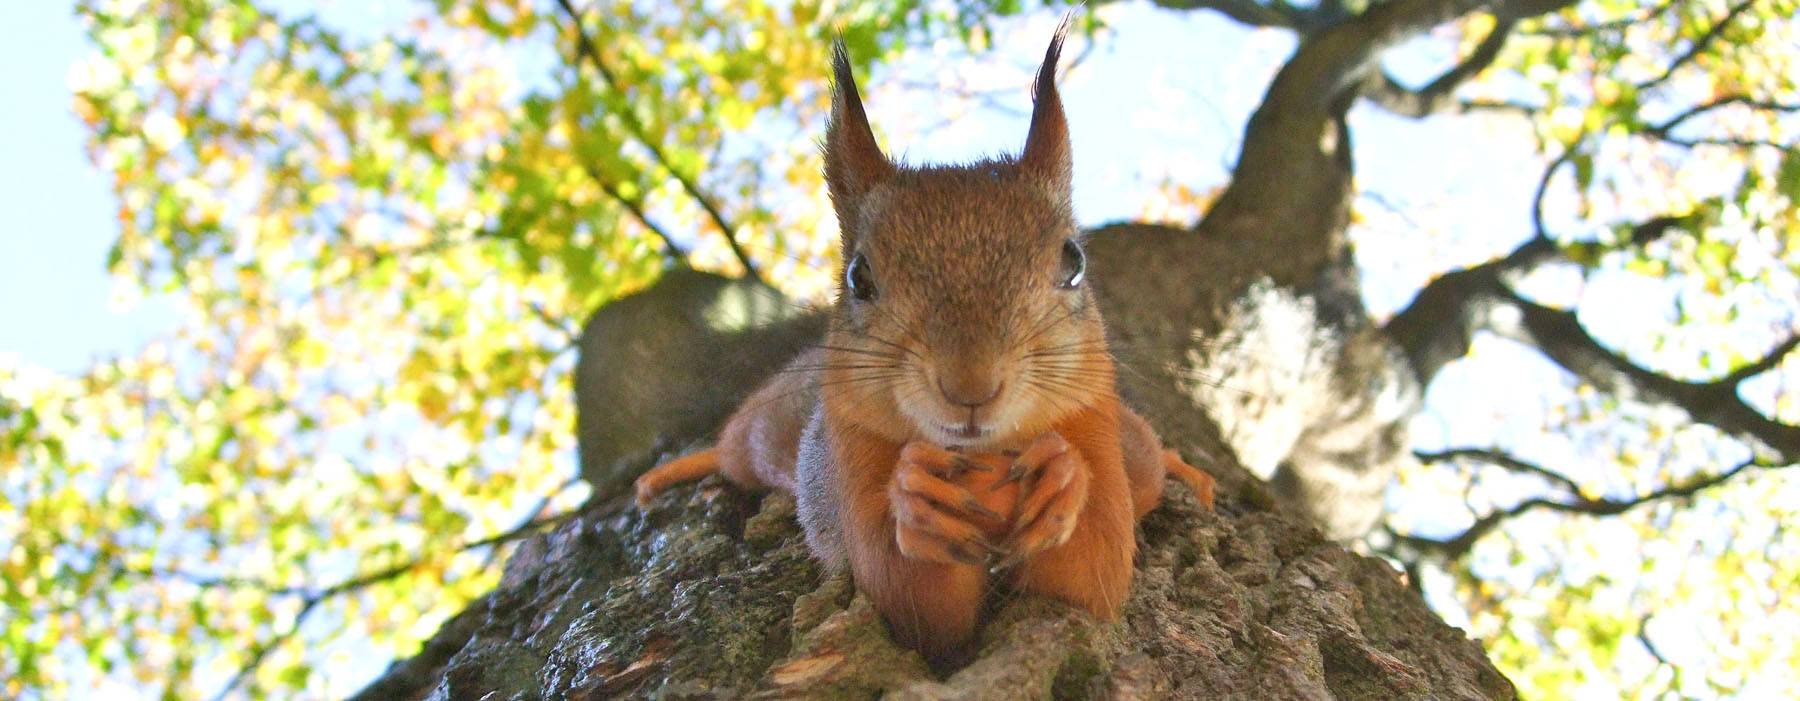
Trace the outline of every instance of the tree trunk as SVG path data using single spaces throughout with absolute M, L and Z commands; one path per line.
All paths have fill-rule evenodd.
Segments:
M 874 609 L 841 577 L 827 577 L 808 556 L 787 495 L 746 496 L 715 478 L 676 491 L 644 515 L 616 503 L 593 506 L 552 532 L 528 542 L 508 564 L 502 586 L 470 610 L 478 624 L 447 633 L 466 639 L 439 670 L 416 675 L 412 696 L 439 699 L 739 698 L 749 696 L 809 698 L 1201 698 L 1510 698 L 1514 689 L 1487 661 L 1480 646 L 1436 618 L 1386 564 L 1350 553 L 1301 520 L 1278 510 L 1268 492 L 1225 460 L 1208 465 L 1221 480 L 1216 512 L 1202 511 L 1180 487 L 1141 523 L 1137 577 L 1119 623 L 1100 623 L 1055 602 L 1034 598 L 1000 597 L 974 663 L 944 678 L 935 677 L 916 654 L 894 646 Z M 393 699 L 408 689 L 382 686 L 364 695 Z
M 767 302 L 768 288 L 687 272 L 599 311 L 587 326 L 577 376 L 583 475 L 600 498 L 555 531 L 526 542 L 508 565 L 502 585 L 448 625 L 425 649 L 364 692 L 367 698 L 505 699 L 650 697 L 947 698 L 1512 698 L 1516 693 L 1475 642 L 1437 618 L 1386 563 L 1352 554 L 1335 542 L 1361 535 L 1379 517 L 1383 490 L 1397 466 L 1411 459 L 1403 426 L 1417 406 L 1420 373 L 1363 311 L 1346 233 L 1353 171 L 1347 113 L 1383 48 L 1479 8 L 1513 19 L 1554 9 L 1567 0 L 1395 0 L 1310 28 L 1249 122 L 1233 182 L 1192 230 L 1125 223 L 1092 232 L 1088 251 L 1124 394 L 1187 459 L 1219 479 L 1216 511 L 1204 511 L 1178 486 L 1140 524 L 1136 579 L 1119 621 L 1102 623 L 1048 600 L 995 593 L 974 661 L 942 678 L 889 639 L 880 618 L 843 577 L 826 577 L 802 543 L 790 497 L 743 495 L 715 478 L 665 494 L 647 514 L 626 507 L 623 485 L 661 454 L 702 441 L 731 407 L 785 357 L 817 338 L 818 315 Z
M 1259 277 L 1231 251 L 1212 250 L 1191 232 L 1132 225 L 1094 232 L 1093 269 L 1122 367 L 1121 384 L 1171 444 L 1220 480 L 1215 511 L 1205 511 L 1179 486 L 1140 524 L 1137 575 L 1120 621 L 1105 624 L 1050 600 L 996 593 L 975 661 L 943 678 L 935 675 L 916 654 L 893 645 L 880 618 L 845 578 L 827 576 L 807 554 L 788 495 L 745 495 L 715 477 L 674 491 L 640 514 L 618 497 L 597 500 L 555 530 L 526 541 L 508 564 L 500 587 L 448 624 L 420 657 L 400 664 L 362 698 L 525 699 L 642 697 L 953 698 L 1511 698 L 1513 687 L 1486 659 L 1480 645 L 1440 621 L 1387 564 L 1348 552 L 1315 526 L 1307 506 L 1268 488 L 1237 461 L 1242 445 L 1269 452 L 1304 441 L 1300 428 L 1346 412 L 1332 372 L 1364 336 L 1340 333 L 1314 299 Z M 788 322 L 762 330 L 689 327 L 687 332 L 655 335 L 656 315 L 643 316 L 641 335 L 607 319 L 609 306 L 589 326 L 613 332 L 584 346 L 583 365 L 631 357 L 683 356 L 643 344 L 690 344 L 723 333 L 739 342 L 800 343 Z M 674 309 L 719 308 L 719 284 L 697 284 L 688 273 L 645 292 L 636 304 Z M 639 424 L 660 438 L 645 442 L 679 446 L 705 440 L 686 425 L 643 426 L 645 415 L 606 397 L 583 396 L 584 412 Z M 662 363 L 626 368 L 615 362 L 609 368 L 649 385 L 631 389 L 635 396 L 660 396 L 690 381 L 691 370 Z M 594 484 L 615 486 L 652 457 L 583 466 Z M 1215 265 L 1212 284 L 1177 275 L 1176 266 Z M 1211 418 L 1220 412 L 1235 415 L 1236 438 L 1228 441 Z M 751 383 L 743 377 L 719 378 L 721 388 Z M 757 375 L 768 370 L 739 364 L 733 374 Z M 736 400 L 718 395 L 712 413 Z M 1233 406 L 1208 409 L 1206 402 L 1222 398 Z M 1261 369 L 1232 362 L 1262 360 Z

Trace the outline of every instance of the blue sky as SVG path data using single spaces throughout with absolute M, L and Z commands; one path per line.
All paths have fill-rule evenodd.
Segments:
M 72 113 L 65 78 L 69 66 L 89 51 L 84 33 L 68 4 L 35 0 L 0 1 L 0 27 L 14 28 L 0 44 L 0 66 L 8 67 L 0 87 L 0 208 L 7 222 L 0 239 L 0 353 L 17 353 L 27 362 L 70 373 L 81 371 L 97 357 L 129 352 L 174 322 L 167 304 L 145 303 L 128 310 L 115 310 L 109 301 L 113 288 L 105 267 L 106 255 L 116 235 L 115 203 L 107 177 L 91 164 L 84 153 L 84 128 Z
M 0 234 L 0 355 L 15 353 L 26 362 L 76 376 L 98 358 L 132 352 L 176 323 L 170 303 L 156 300 L 115 310 L 104 259 L 117 233 L 113 196 L 107 176 L 89 163 L 83 149 L 84 129 L 68 108 L 67 68 L 90 50 L 68 4 L 43 0 L 0 0 L 0 27 L 9 28 L 0 46 L 0 64 L 12 68 L 0 81 L 0 204 L 8 225 Z M 1084 225 L 1136 217 L 1146 194 L 1166 177 L 1203 188 L 1223 183 L 1235 157 L 1243 123 L 1294 40 L 1282 32 L 1248 32 L 1213 13 L 1164 13 L 1135 4 L 1108 7 L 1112 35 L 1063 85 L 1075 144 L 1077 211 Z M 1525 209 L 1542 166 L 1522 125 L 1442 117 L 1417 123 L 1360 106 L 1352 114 L 1358 186 L 1383 204 L 1358 208 L 1373 218 L 1359 228 L 1359 254 L 1371 310 L 1384 314 L 1402 305 L 1431 275 L 1508 250 L 1530 231 Z M 1525 349 L 1482 343 L 1482 365 L 1454 365 L 1434 387 L 1428 410 L 1414 425 L 1415 444 L 1425 448 L 1513 441 L 1534 445 L 1556 464 L 1584 467 L 1574 448 L 1539 439 L 1547 391 L 1557 390 L 1564 374 Z M 964 159 L 1014 149 L 1022 139 L 1028 75 L 1056 18 L 1045 14 L 995 52 L 951 60 L 958 72 L 971 75 L 998 68 L 1017 68 L 1017 91 L 998 96 L 1019 115 L 978 114 L 893 145 L 915 162 Z M 1604 285 L 1595 286 L 1606 314 L 1595 333 L 1611 341 L 1661 321 L 1663 299 L 1634 292 L 1635 304 L 1608 304 Z M 1388 56 L 1389 68 L 1411 82 L 1425 82 L 1452 60 L 1449 41 L 1425 38 Z M 871 99 L 869 107 L 875 123 L 898 132 L 934 107 L 932 95 L 908 94 L 905 99 Z M 328 15 L 378 21 L 370 4 L 324 3 Z M 1459 528 L 1457 513 L 1420 513 L 1414 525 Z M 865 92 L 899 77 L 890 64 L 876 70 Z M 386 661 L 359 655 L 364 664 L 351 675 L 365 678 Z M 273 3 L 284 8 L 307 6 L 293 0 Z
M 138 303 L 113 303 L 114 285 L 104 266 L 107 252 L 116 234 L 115 203 L 107 178 L 90 163 L 83 149 L 84 128 L 71 112 L 65 75 L 90 48 L 69 4 L 35 1 L 0 3 L 0 26 L 22 28 L 0 43 L 0 65 L 31 67 L 0 79 L 0 84 L 0 205 L 11 225 L 0 236 L 0 313 L 0 353 L 16 353 L 26 362 L 73 375 L 100 358 L 131 352 L 176 322 L 171 305 L 154 297 Z M 1268 74 L 1291 49 L 1292 39 L 1278 32 L 1248 33 L 1212 12 L 1171 15 L 1133 6 L 1115 14 L 1115 33 L 1133 41 L 1110 41 L 1071 76 L 1065 91 L 1076 130 L 1078 211 L 1084 223 L 1096 224 L 1135 216 L 1144 195 L 1166 175 L 1191 183 L 1223 183 L 1245 119 L 1257 100 Z M 1359 141 L 1383 143 L 1384 149 L 1359 149 L 1360 176 L 1374 188 L 1401 192 L 1409 182 L 1456 180 L 1456 166 L 1471 158 L 1418 159 L 1418 153 L 1456 154 L 1452 142 L 1466 132 L 1365 114 L 1358 121 Z M 901 146 L 909 157 L 926 160 L 965 158 L 1015 148 L 1022 121 L 986 115 Z M 1002 47 L 1002 53 L 1027 72 L 1042 49 L 1033 45 Z M 327 16 L 370 11 L 369 7 L 326 2 L 318 6 Z M 1404 283 L 1370 301 L 1402 304 L 1411 286 Z M 1422 77 L 1434 69 L 1429 49 L 1409 61 Z M 891 113 L 930 107 L 909 102 L 878 111 Z M 1500 197 L 1495 209 L 1515 215 L 1520 209 Z M 1218 66 L 1195 76 L 1178 66 Z M 1028 110 L 1023 88 L 1014 103 Z M 1383 138 L 1403 130 L 1407 139 Z

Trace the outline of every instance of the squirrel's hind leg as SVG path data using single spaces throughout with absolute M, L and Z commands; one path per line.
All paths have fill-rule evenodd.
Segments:
M 1209 474 L 1185 462 L 1174 449 L 1164 449 L 1162 459 L 1167 473 L 1186 484 L 1194 493 L 1201 505 L 1208 509 L 1213 509 L 1214 498 L 1215 479 Z
M 713 447 L 659 465 L 637 479 L 636 486 L 637 501 L 641 508 L 657 495 L 675 485 L 719 472 L 736 485 L 754 491 L 771 488 L 792 492 L 799 438 L 818 401 L 817 377 L 807 369 L 823 362 L 817 351 L 809 351 L 800 355 L 744 401 L 722 427 L 718 440 Z
M 718 471 L 720 466 L 716 448 L 708 448 L 658 465 L 636 479 L 635 486 L 635 498 L 638 506 L 643 509 L 658 495 L 677 484 L 696 480 Z
M 1141 518 L 1156 507 L 1165 491 L 1166 479 L 1172 477 L 1187 485 L 1202 505 L 1210 509 L 1213 503 L 1214 479 L 1207 473 L 1185 462 L 1176 450 L 1164 448 L 1160 439 L 1146 420 L 1130 408 L 1121 406 L 1119 423 L 1121 450 L 1133 497 L 1134 516 Z

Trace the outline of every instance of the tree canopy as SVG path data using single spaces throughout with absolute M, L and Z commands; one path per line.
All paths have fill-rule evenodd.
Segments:
M 826 50 L 840 35 L 880 96 L 920 95 L 930 111 L 875 122 L 897 144 L 968 115 L 1021 120 L 1025 83 L 981 86 L 966 78 L 1001 45 L 1037 51 L 1064 6 L 1003 0 L 695 3 L 443 1 L 301 11 L 291 3 L 248 0 L 79 0 L 95 52 L 69 71 L 72 111 L 91 131 L 88 157 L 111 176 L 118 203 L 116 242 L 106 263 L 127 289 L 174 300 L 182 319 L 164 338 L 70 376 L 19 364 L 0 371 L 0 696 L 34 698 L 111 686 L 166 695 L 346 695 L 379 669 L 367 661 L 408 655 L 449 616 L 494 584 L 510 544 L 554 521 L 590 492 L 575 476 L 569 379 L 576 329 L 594 307 L 648 284 L 672 262 L 760 277 L 801 298 L 824 293 L 837 251 L 815 143 L 827 105 Z M 1070 53 L 1102 52 L 1135 39 L 1118 28 L 1133 17 L 1218 15 L 1281 46 L 1334 40 L 1343 26 L 1386 29 L 1390 48 L 1343 66 L 1358 160 L 1404 155 L 1407 129 L 1447 129 L 1460 141 L 1499 140 L 1532 169 L 1514 202 L 1498 168 L 1489 187 L 1452 192 L 1418 180 L 1359 183 L 1351 227 L 1367 295 L 1429 391 L 1413 435 L 1422 461 L 1389 491 L 1389 517 L 1364 545 L 1403 566 L 1442 616 L 1476 635 L 1526 696 L 1721 696 L 1800 687 L 1799 612 L 1782 599 L 1800 588 L 1800 484 L 1786 468 L 1800 461 L 1800 146 L 1800 33 L 1794 0 L 1558 1 L 1162 0 L 1150 4 L 1089 2 Z M 1226 181 L 1152 170 L 1139 216 L 1193 223 Z M 1222 67 L 1156 65 L 1178 86 Z M 1474 220 L 1496 206 L 1521 212 L 1513 229 Z M 1131 139 L 1126 119 L 1071 128 Z M 1189 102 L 1167 119 L 1218 129 Z M 1168 108 L 1150 95 L 1121 113 Z M 1225 152 L 1183 154 L 1192 161 L 1231 160 Z

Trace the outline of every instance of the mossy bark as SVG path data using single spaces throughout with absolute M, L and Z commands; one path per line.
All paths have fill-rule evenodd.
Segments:
M 1511 698 L 1515 692 L 1474 641 L 1440 621 L 1386 563 L 1356 555 L 1332 539 L 1348 537 L 1335 514 L 1369 513 L 1404 446 L 1405 390 L 1390 378 L 1407 376 L 1340 285 L 1287 283 L 1283 257 L 1246 258 L 1235 244 L 1157 227 L 1129 226 L 1095 231 L 1089 250 L 1125 393 L 1172 445 L 1219 480 L 1216 510 L 1200 509 L 1181 485 L 1141 522 L 1135 581 L 1119 621 L 1100 622 L 1052 601 L 997 592 L 973 662 L 942 675 L 892 643 L 880 618 L 843 577 L 830 575 L 808 556 L 789 496 L 744 494 L 715 477 L 671 491 L 642 513 L 617 496 L 593 502 L 553 531 L 525 541 L 511 559 L 500 587 L 450 622 L 422 652 L 364 691 L 363 698 L 503 699 L 700 698 L 1243 698 L 1444 699 Z M 689 272 L 599 311 L 588 325 L 581 362 L 583 473 L 602 495 L 620 495 L 631 477 L 674 448 L 700 444 L 740 394 L 779 362 L 722 362 L 695 348 L 753 347 L 767 353 L 805 344 L 820 318 L 734 292 L 742 285 Z M 763 326 L 715 328 L 694 318 L 751 319 L 758 308 L 775 310 Z M 1266 483 L 1239 463 L 1258 459 Z M 624 430 L 637 442 L 598 441 Z M 1307 485 L 1361 485 L 1327 492 Z
M 1514 697 L 1510 683 L 1490 665 L 1479 645 L 1440 621 L 1386 564 L 1349 552 L 1285 509 L 1246 473 L 1212 464 L 1221 484 L 1215 510 L 1204 510 L 1179 486 L 1140 524 L 1137 578 L 1119 621 L 1103 623 L 1053 601 L 998 592 L 974 662 L 940 677 L 914 653 L 893 645 L 879 616 L 841 575 L 828 574 L 807 555 L 788 495 L 747 495 L 714 478 L 675 490 L 642 514 L 619 503 L 593 505 L 557 529 L 527 542 L 508 564 L 502 587 L 476 605 L 479 623 L 462 632 L 467 641 L 413 695 L 433 699 L 779 698 L 1008 699 L 1160 698 L 1481 699 Z

